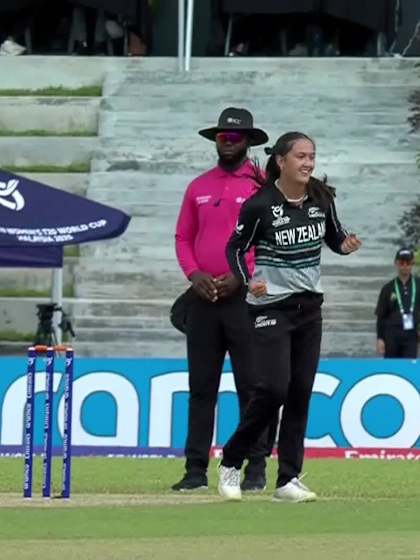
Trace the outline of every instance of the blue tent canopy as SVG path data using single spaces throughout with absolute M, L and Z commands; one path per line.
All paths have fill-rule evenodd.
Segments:
M 63 250 L 64 246 L 117 237 L 124 233 L 130 221 L 131 217 L 119 210 L 67 192 L 0 170 L 0 267 L 53 268 L 52 300 L 60 305 L 62 297 L 62 280 Z
M 21 247 L 17 248 L 13 247 L 0 247 L 0 267 L 20 267 L 24 268 L 28 267 L 33 268 L 62 268 L 63 264 L 63 247 Z
M 16 248 L 27 247 L 58 247 L 117 237 L 125 231 L 130 221 L 130 216 L 121 211 L 80 196 L 63 191 L 4 171 L 0 171 L 0 247 Z

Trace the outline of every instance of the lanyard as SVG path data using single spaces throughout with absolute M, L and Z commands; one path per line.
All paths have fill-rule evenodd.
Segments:
M 412 295 L 411 299 L 411 303 L 409 313 L 413 315 L 415 303 L 416 297 L 416 283 L 414 279 L 414 276 L 412 276 L 411 279 Z M 405 313 L 399 288 L 398 283 L 396 278 L 394 281 L 394 286 L 397 299 L 400 311 L 402 315 Z

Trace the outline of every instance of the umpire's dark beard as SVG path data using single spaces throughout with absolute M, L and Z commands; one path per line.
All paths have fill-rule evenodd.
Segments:
M 237 153 L 231 156 L 227 157 L 220 153 L 219 148 L 217 150 L 219 157 L 219 165 L 224 168 L 229 170 L 234 169 L 240 167 L 247 157 L 248 147 L 245 147 L 244 149 Z

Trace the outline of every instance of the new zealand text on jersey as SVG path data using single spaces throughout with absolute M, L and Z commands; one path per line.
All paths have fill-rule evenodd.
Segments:
M 318 222 L 320 223 L 300 226 L 297 227 L 275 232 L 276 244 L 282 246 L 287 246 L 305 243 L 309 241 L 319 240 L 325 236 L 325 222 Z

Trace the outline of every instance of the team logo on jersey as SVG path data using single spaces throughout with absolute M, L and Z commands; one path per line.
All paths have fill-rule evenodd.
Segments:
M 310 207 L 308 210 L 308 217 L 311 218 L 324 218 L 325 220 L 325 212 L 322 211 L 319 207 L 315 206 L 316 207 Z
M 240 235 L 242 232 L 244 228 L 244 224 L 237 224 L 235 230 L 238 235 Z
M 284 210 L 283 205 L 279 205 L 277 206 L 271 206 L 272 212 L 275 219 L 272 223 L 273 227 L 278 227 L 289 223 L 291 219 L 289 216 L 284 216 Z

